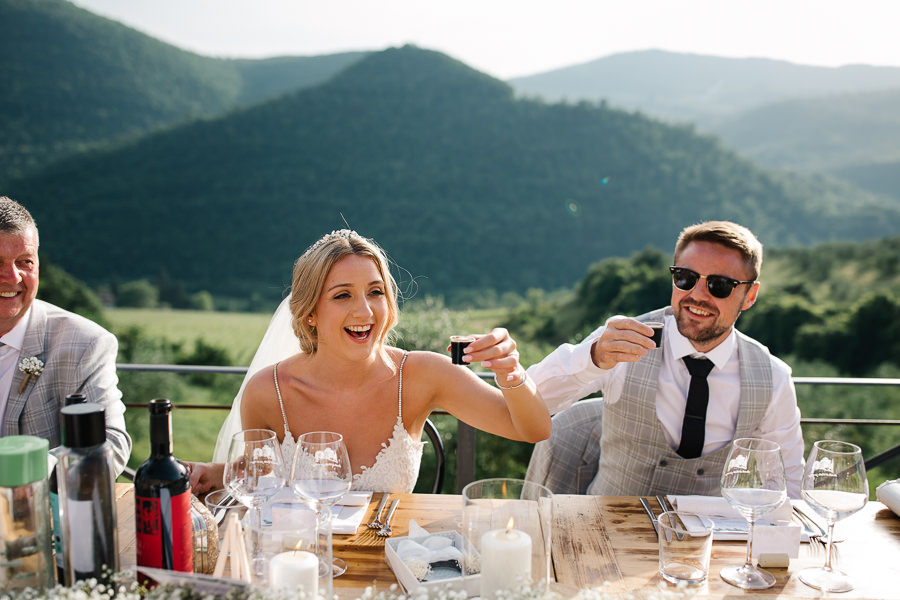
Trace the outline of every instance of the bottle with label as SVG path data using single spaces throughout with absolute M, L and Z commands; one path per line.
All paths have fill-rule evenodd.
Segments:
M 77 582 L 92 579 L 108 583 L 111 575 L 118 571 L 118 545 L 117 540 L 114 459 L 113 449 L 106 441 L 105 407 L 95 403 L 80 403 L 62 408 L 62 442 L 64 448 L 59 457 L 57 468 L 60 514 L 62 529 L 65 585 L 70 586 Z
M 190 476 L 186 466 L 172 455 L 171 402 L 167 399 L 154 399 L 149 402 L 150 424 L 150 457 L 139 466 L 134 477 L 136 541 L 136 553 L 137 565 L 185 572 L 193 572 L 193 555 Z
M 63 585 L 64 581 L 64 559 L 62 543 L 62 531 L 59 515 L 58 492 L 58 486 L 55 467 L 51 467 L 49 482 L 49 491 L 52 514 L 53 536 L 53 540 L 56 564 L 57 582 Z M 82 394 L 71 394 L 65 397 L 63 407 L 86 402 L 86 397 Z M 64 447 L 61 446 L 50 450 L 50 453 L 56 461 Z M 60 431 L 62 431 L 62 414 L 60 414 Z

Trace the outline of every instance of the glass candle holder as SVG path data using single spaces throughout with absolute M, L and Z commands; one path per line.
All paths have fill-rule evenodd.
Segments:
M 278 494 L 275 498 L 264 505 L 262 509 L 262 526 L 259 532 L 260 547 L 267 564 L 266 580 L 256 582 L 261 585 L 270 586 L 280 580 L 284 581 L 285 577 L 272 579 L 271 566 L 275 557 L 286 553 L 305 552 L 316 554 L 320 565 L 317 594 L 325 598 L 330 598 L 332 594 L 333 571 L 330 567 L 333 561 L 332 528 L 332 516 L 330 510 L 324 510 L 320 516 L 318 531 L 319 541 L 317 546 L 315 538 L 317 530 L 315 523 L 316 512 L 300 499 L 287 494 Z M 281 561 L 289 565 L 292 561 Z
M 462 535 L 468 543 L 469 549 L 464 559 L 463 570 L 466 577 L 471 579 L 467 584 L 467 591 L 488 600 L 499 593 L 512 591 L 527 585 L 538 591 L 547 591 L 551 576 L 551 551 L 553 512 L 553 494 L 545 486 L 517 479 L 498 478 L 472 482 L 463 489 Z

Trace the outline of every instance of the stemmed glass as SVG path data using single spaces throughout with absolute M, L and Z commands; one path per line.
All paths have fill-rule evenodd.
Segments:
M 234 434 L 231 440 L 223 474 L 223 481 L 227 490 L 250 511 L 252 537 L 250 557 L 251 568 L 256 578 L 264 580 L 268 571 L 259 543 L 259 532 L 262 526 L 261 506 L 285 484 L 284 473 L 279 444 L 275 432 L 267 429 L 247 429 Z
M 846 573 L 832 568 L 833 529 L 836 521 L 855 513 L 864 507 L 868 499 L 868 485 L 861 449 L 854 444 L 838 441 L 827 440 L 815 442 L 807 460 L 801 484 L 801 495 L 810 507 L 827 521 L 827 542 L 825 563 L 823 567 L 811 567 L 800 571 L 799 578 L 804 584 L 826 592 L 843 592 L 852 590 L 853 586 Z
M 786 499 L 786 481 L 780 445 L 769 440 L 754 438 L 741 438 L 733 441 L 731 449 L 724 466 L 721 481 L 722 495 L 748 522 L 748 535 L 746 559 L 744 564 L 725 567 L 719 572 L 723 580 L 742 589 L 765 589 L 773 586 L 776 580 L 773 575 L 754 566 L 752 562 L 753 529 L 757 518 L 778 508 Z
M 326 510 L 339 501 L 352 486 L 352 473 L 347 449 L 339 433 L 319 431 L 302 434 L 298 439 L 291 470 L 291 484 L 294 492 L 303 498 L 316 512 L 316 554 L 321 556 L 319 545 L 319 522 Z M 334 558 L 331 566 L 333 576 L 338 576 L 346 572 L 346 564 L 341 558 Z M 329 565 L 322 565 L 322 569 L 327 569 Z M 320 574 L 327 575 L 327 571 Z

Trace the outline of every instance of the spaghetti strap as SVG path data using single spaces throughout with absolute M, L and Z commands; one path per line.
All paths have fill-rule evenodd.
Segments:
M 279 363 L 276 362 L 273 366 L 273 374 L 275 387 L 284 424 L 284 432 L 285 438 L 291 435 L 283 403 L 283 399 L 280 390 L 277 374 L 277 368 Z
M 402 402 L 403 380 L 403 367 L 409 354 L 408 352 L 404 352 L 399 368 L 399 379 L 398 402 L 398 416 L 402 419 Z

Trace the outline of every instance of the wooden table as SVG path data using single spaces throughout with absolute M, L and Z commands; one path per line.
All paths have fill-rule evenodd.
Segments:
M 669 586 L 658 575 L 658 558 L 656 534 L 636 497 L 614 497 L 557 495 L 554 499 L 554 519 L 552 555 L 556 591 L 572 596 L 579 589 L 599 586 L 608 581 L 612 592 L 654 591 L 657 585 Z M 839 554 L 835 565 L 853 575 L 856 590 L 833 596 L 841 598 L 900 599 L 900 519 L 880 503 L 871 501 L 863 510 L 838 524 Z M 788 569 L 768 569 L 778 578 L 775 587 L 761 592 L 746 592 L 721 581 L 718 572 L 725 565 L 743 563 L 746 543 L 715 541 L 713 548 L 709 581 L 694 588 L 696 596 L 719 598 L 820 598 L 823 594 L 799 582 L 795 572 L 808 566 L 820 566 L 824 561 L 824 552 L 809 544 L 801 544 L 800 557 L 792 560 Z M 356 535 L 334 535 L 334 554 L 348 562 L 348 572 L 334 580 L 335 592 L 341 598 L 357 598 L 364 587 L 374 584 L 383 591 L 397 581 L 385 560 L 383 539 L 362 526 Z M 392 523 L 395 537 L 407 535 L 410 518 L 429 531 L 461 530 L 462 498 L 454 495 L 399 494 L 400 503 Z M 129 484 L 118 484 L 118 510 L 122 569 L 134 567 L 134 519 L 133 494 Z M 365 521 L 370 520 L 381 494 L 374 494 Z

